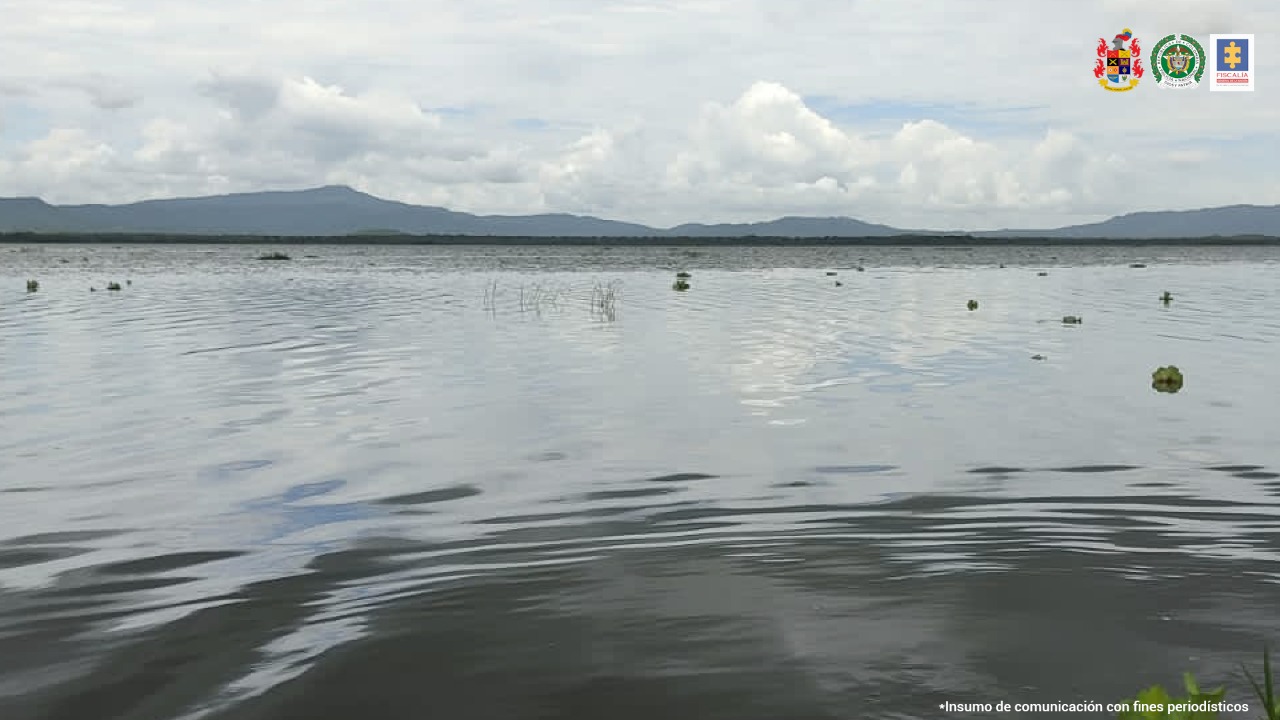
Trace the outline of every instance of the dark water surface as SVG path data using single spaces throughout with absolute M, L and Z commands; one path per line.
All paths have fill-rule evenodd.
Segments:
M 263 247 L 0 247 L 0 716 L 3 720 L 562 718 L 768 719 L 981 717 L 939 710 L 939 703 L 1118 701 L 1155 682 L 1176 686 L 1184 669 L 1249 703 L 1240 662 L 1257 668 L 1263 641 L 1280 641 L 1280 250 L 1262 248 L 712 249 L 291 247 L 292 262 L 256 261 Z M 1152 391 L 1151 370 L 1170 363 L 1184 370 L 1187 385 L 1176 395 Z M 693 272 L 688 293 L 671 291 L 675 269 Z

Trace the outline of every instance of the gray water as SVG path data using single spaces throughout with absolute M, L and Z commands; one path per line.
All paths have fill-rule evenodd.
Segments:
M 0 719 L 267 718 L 927 718 L 983 715 L 940 711 L 940 703 L 1117 702 L 1156 682 L 1178 690 L 1185 669 L 1255 709 L 1239 664 L 1258 668 L 1263 642 L 1280 640 L 1280 363 L 1280 250 L 1261 248 L 738 249 L 291 247 L 292 262 L 257 261 L 261 248 L 222 246 L 0 247 Z M 1186 374 L 1180 393 L 1154 392 L 1150 372 L 1172 363 Z M 678 269 L 693 273 L 687 293 L 670 288 Z

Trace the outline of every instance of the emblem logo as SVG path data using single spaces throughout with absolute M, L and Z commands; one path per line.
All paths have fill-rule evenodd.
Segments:
M 1209 70 L 1211 91 L 1253 91 L 1256 65 L 1254 34 L 1243 35 L 1239 34 L 1221 35 L 1216 34 L 1210 36 Z
M 1141 51 L 1138 40 L 1129 28 L 1125 28 L 1122 32 L 1116 35 L 1109 43 L 1105 38 L 1099 38 L 1097 49 L 1097 59 L 1094 69 L 1094 75 L 1098 80 L 1100 86 L 1109 91 L 1128 91 L 1136 87 L 1144 73 L 1141 58 Z
M 1205 70 L 1206 60 L 1203 48 L 1194 38 L 1180 34 L 1173 34 L 1161 39 L 1154 47 L 1150 56 L 1152 74 L 1158 85 L 1163 88 L 1189 88 L 1197 86 L 1201 80 Z

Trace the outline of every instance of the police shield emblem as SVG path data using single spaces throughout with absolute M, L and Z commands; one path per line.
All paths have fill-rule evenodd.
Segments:
M 1150 59 L 1153 77 L 1160 87 L 1181 89 L 1194 87 L 1199 84 L 1206 68 L 1206 56 L 1203 48 L 1197 40 L 1187 35 L 1173 34 L 1161 39 L 1153 48 Z

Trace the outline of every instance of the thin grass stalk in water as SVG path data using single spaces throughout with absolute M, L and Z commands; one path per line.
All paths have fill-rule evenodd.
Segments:
M 518 291 L 517 303 L 521 312 L 532 312 L 539 317 L 547 308 L 558 309 L 562 291 L 536 283 L 529 286 L 521 285 Z
M 496 312 L 496 299 L 498 288 L 498 281 L 494 278 L 486 287 L 484 291 L 483 303 L 482 308 L 492 313 Z
M 603 285 L 597 282 L 593 288 L 590 299 L 590 305 L 592 312 L 597 318 L 613 322 L 616 318 L 616 286 L 613 282 Z
M 1265 715 L 1265 720 L 1280 720 L 1280 702 L 1276 698 L 1270 662 L 1270 655 L 1269 648 L 1264 645 L 1263 668 L 1263 679 L 1261 684 L 1246 667 L 1242 666 L 1242 670 L 1252 686 L 1263 707 Z

